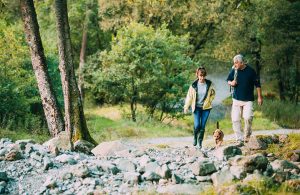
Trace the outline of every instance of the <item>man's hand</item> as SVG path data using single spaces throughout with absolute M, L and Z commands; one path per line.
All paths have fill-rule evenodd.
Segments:
M 260 107 L 263 103 L 263 99 L 260 95 L 258 98 L 258 104 Z
M 237 83 L 234 79 L 233 81 L 228 81 L 228 84 L 233 87 L 234 87 L 238 84 Z

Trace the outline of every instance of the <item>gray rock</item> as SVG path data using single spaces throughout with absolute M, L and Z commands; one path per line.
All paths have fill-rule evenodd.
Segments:
M 5 154 L 5 160 L 8 161 L 14 161 L 19 160 L 23 158 L 22 153 L 18 150 L 15 149 L 11 150 Z
M 58 156 L 54 159 L 62 163 L 74 164 L 78 163 L 77 162 L 72 155 L 64 154 Z
M 66 172 L 62 174 L 61 177 L 62 180 L 67 180 L 67 181 L 73 178 L 73 173 L 69 172 Z
M 217 171 L 215 166 L 214 163 L 208 160 L 201 160 L 201 161 L 193 163 L 190 167 L 190 168 L 192 171 L 194 175 L 205 176 Z
M 281 134 L 283 135 L 279 135 L 279 142 L 281 143 L 285 143 L 289 140 L 289 136 L 285 134 Z
M 156 181 L 158 182 L 161 178 L 161 176 L 160 176 L 154 172 L 150 171 L 146 171 L 142 176 L 143 181 L 144 180 L 151 181 Z
M 19 144 L 25 144 L 25 145 L 29 143 L 33 144 L 37 143 L 33 140 L 31 139 L 25 139 L 23 140 L 18 140 L 14 143 Z
M 30 156 L 31 158 L 39 162 L 42 162 L 43 158 L 43 156 L 41 155 L 42 154 L 37 151 L 33 152 L 30 154 Z
M 49 157 L 44 157 L 43 162 L 43 169 L 45 170 L 47 170 L 54 167 L 52 166 L 54 165 L 52 161 Z
M 132 162 L 130 160 L 124 159 L 120 159 L 117 163 L 116 161 L 116 165 L 119 170 L 129 172 L 135 172 L 136 168 L 136 165 Z
M 140 165 L 140 166 L 144 166 L 150 162 L 151 160 L 149 156 L 148 155 L 145 155 L 141 156 L 138 162 Z
M 284 171 L 286 169 L 291 169 L 289 170 L 295 169 L 299 170 L 299 167 L 292 163 L 286 160 L 276 160 L 272 162 L 271 161 L 271 165 L 274 171 Z
M 95 147 L 94 144 L 91 143 L 87 141 L 83 140 L 77 140 L 74 144 L 74 150 L 80 152 L 87 154 L 90 154 L 92 149 Z
M 4 194 L 5 192 L 5 187 L 4 186 L 0 186 L 0 194 Z
M 55 137 L 51 139 L 44 143 L 43 142 L 43 146 L 47 147 L 49 150 L 50 151 L 54 151 L 54 147 L 55 148 L 66 150 L 70 149 L 71 146 L 70 145 L 69 136 L 67 132 L 66 131 L 62 131 L 64 132 L 61 132 Z
M 115 175 L 120 172 L 120 169 L 119 169 L 112 163 L 108 161 L 98 161 L 96 164 L 96 165 L 98 168 L 99 169 L 104 171 L 108 173 L 113 173 L 111 174 Z
M 167 179 L 171 178 L 172 174 L 170 169 L 169 168 L 167 164 L 166 164 L 162 165 L 163 166 L 157 168 L 156 171 L 156 173 L 162 177 L 163 179 Z
M 255 155 L 245 156 L 246 157 L 241 156 L 237 156 L 232 159 L 231 158 L 230 164 L 234 166 L 243 166 L 245 170 L 247 173 L 251 173 L 255 170 L 257 169 L 263 172 L 264 171 L 266 170 L 268 164 L 268 160 L 264 155 L 260 154 L 253 154 Z
M 121 151 L 127 149 L 128 149 L 128 145 L 127 145 L 120 141 L 113 141 L 111 142 L 103 142 L 94 148 L 91 152 L 96 156 L 111 156 L 115 155 L 116 150 L 117 151 Z
M 71 170 L 73 170 L 72 172 L 75 176 L 79 177 L 84 178 L 90 175 L 90 171 L 86 165 L 79 165 L 75 167 Z
M 233 181 L 234 177 L 231 173 L 229 169 L 222 169 L 221 171 L 214 173 L 211 175 L 211 178 L 213 182 L 214 187 L 215 186 L 219 186 L 225 183 L 231 183 L 229 182 Z
M 214 156 L 220 160 L 224 160 L 224 159 L 226 160 L 237 155 L 241 155 L 242 153 L 241 149 L 239 147 L 232 145 L 230 146 L 226 146 L 220 147 L 213 152 Z
M 124 175 L 124 181 L 129 184 L 138 184 L 138 183 L 140 180 L 140 174 L 136 172 L 125 172 Z
M 242 180 L 245 182 L 253 181 L 257 182 L 262 181 L 264 179 L 263 175 L 258 172 L 254 172 L 253 174 L 249 174 L 246 176 L 247 177 Z
M 288 172 L 279 171 L 275 172 L 272 176 L 272 179 L 276 182 L 281 183 L 289 179 L 291 174 Z
M 249 149 L 254 150 L 262 150 L 267 149 L 267 143 L 265 143 L 262 139 L 257 136 L 251 136 L 248 143 L 246 145 Z
M 25 149 L 25 155 L 26 153 L 29 157 L 30 155 L 30 154 L 34 151 L 33 146 L 32 144 L 26 144 Z
M 0 186 L 5 187 L 7 186 L 7 183 L 4 181 L 0 181 Z
M 145 165 L 145 172 L 148 172 L 146 171 L 151 172 L 155 172 L 160 168 L 159 164 L 155 161 L 156 162 L 150 162 Z
M 9 151 L 5 148 L 4 148 L 0 150 L 0 157 L 2 156 L 6 156 L 4 155 Z
M 231 174 L 237 179 L 241 179 L 245 178 L 247 174 L 244 167 L 242 166 L 231 166 L 230 169 Z
M 4 171 L 0 171 L 0 181 L 4 181 L 7 182 L 8 180 L 7 173 Z
M 57 186 L 57 182 L 56 179 L 55 179 L 51 177 L 47 177 L 45 182 L 44 182 L 43 186 L 49 188 L 55 188 Z
M 184 179 L 180 176 L 177 174 L 173 173 L 172 176 L 172 183 L 175 184 L 179 184 L 184 183 Z
M 212 181 L 211 178 L 211 176 L 196 176 L 196 180 L 200 182 L 208 182 Z

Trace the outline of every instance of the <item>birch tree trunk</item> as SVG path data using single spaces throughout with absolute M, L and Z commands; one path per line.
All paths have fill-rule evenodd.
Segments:
M 38 86 L 47 123 L 50 134 L 54 137 L 60 132 L 64 130 L 64 121 L 60 110 L 58 104 L 54 91 L 51 85 L 50 78 L 48 73 L 47 66 L 39 30 L 39 27 L 36 14 L 34 5 L 33 0 L 22 0 L 20 1 L 22 17 L 24 24 L 24 29 L 26 37 L 27 42 L 29 46 L 31 54 L 31 59 L 33 68 L 37 81 Z
M 85 140 L 90 142 L 96 145 L 96 143 L 90 135 L 87 127 L 85 117 L 84 115 L 82 102 L 76 80 L 73 61 L 71 41 L 70 34 L 70 30 L 68 21 L 67 2 L 66 0 L 55 0 L 55 9 L 57 28 L 58 39 L 59 59 L 59 67 L 61 75 L 62 84 L 64 97 L 65 111 L 65 119 L 66 129 L 69 133 L 70 137 L 71 149 L 73 149 L 73 143 L 79 140 Z

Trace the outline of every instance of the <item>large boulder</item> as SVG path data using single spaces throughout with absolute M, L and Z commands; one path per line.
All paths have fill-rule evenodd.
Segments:
M 92 149 L 95 147 L 94 144 L 91 143 L 87 141 L 83 140 L 77 140 L 74 144 L 74 150 L 80 152 L 88 154 L 90 154 Z
M 51 139 L 44 143 L 43 142 L 43 146 L 44 146 L 48 147 L 49 151 L 53 151 L 57 150 L 54 148 L 65 150 L 67 150 L 71 148 L 70 144 L 69 137 L 68 133 L 66 131 L 62 131 L 64 132 L 61 132 L 55 137 Z
M 247 173 L 253 173 L 254 169 L 255 170 L 265 171 L 269 162 L 267 158 L 263 155 L 259 153 L 257 154 L 256 154 L 248 156 L 237 156 L 232 159 L 231 159 L 229 163 L 233 166 L 242 166 Z
M 249 140 L 249 141 L 246 145 L 249 149 L 254 150 L 262 150 L 267 149 L 268 145 L 271 144 L 275 144 L 279 143 L 279 137 L 276 135 L 252 135 Z
M 271 161 L 271 165 L 274 171 L 283 171 L 289 169 L 287 170 L 292 170 L 294 169 L 299 170 L 299 167 L 292 163 L 286 160 L 276 160 L 272 162 Z
M 129 146 L 125 144 L 121 141 L 120 140 L 116 140 L 116 141 L 107 142 L 103 142 L 90 151 L 96 156 L 115 156 L 118 151 L 127 150 Z
M 217 171 L 215 166 L 213 162 L 210 161 L 205 159 L 206 160 L 200 160 L 202 161 L 195 162 L 192 164 L 191 164 L 190 168 L 192 171 L 194 175 L 204 176 L 208 175 Z
M 224 159 L 226 160 L 237 155 L 241 155 L 242 153 L 241 149 L 238 147 L 234 145 L 228 145 L 230 146 L 226 146 L 220 147 L 214 151 L 214 156 L 218 158 L 220 160 L 224 160 Z
M 211 177 L 214 186 L 219 186 L 225 183 L 231 183 L 229 182 L 233 181 L 234 177 L 231 173 L 229 169 L 227 168 L 226 168 L 222 169 L 222 170 L 212 174 Z

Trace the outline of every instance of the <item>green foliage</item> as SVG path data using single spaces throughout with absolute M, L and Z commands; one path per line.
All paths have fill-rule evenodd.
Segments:
M 17 23 L 13 25 L 10 25 L 2 21 L 0 24 L 1 31 L 0 36 L 0 50 L 4 51 L 0 59 L 0 95 L 1 99 L 0 106 L 0 127 L 5 128 L 14 129 L 18 128 L 31 129 L 43 129 L 43 125 L 37 125 L 43 123 L 43 115 L 39 115 L 38 113 L 30 113 L 32 108 L 31 105 L 40 102 L 36 81 L 32 69 L 27 47 L 24 39 L 23 30 L 21 24 Z
M 59 66 L 59 60 L 54 56 L 47 56 L 46 59 L 47 60 L 48 72 L 50 77 L 51 83 L 58 101 L 60 108 L 63 108 L 64 106 L 63 92 L 62 87 L 60 74 L 58 66 Z
M 263 20 L 264 27 L 262 30 L 262 34 L 265 41 L 265 47 L 262 54 L 265 60 L 268 65 L 265 69 L 268 75 L 270 80 L 278 80 L 279 95 L 281 100 L 289 100 L 295 102 L 295 103 L 299 101 L 299 91 L 300 81 L 299 77 L 300 73 L 299 61 L 300 43 L 300 33 L 299 29 L 300 21 L 299 19 L 300 15 L 300 1 L 292 2 L 281 0 L 278 1 L 265 3 L 266 9 L 267 7 Z
M 187 55 L 191 48 L 188 42 L 188 36 L 173 36 L 170 31 L 166 29 L 165 25 L 156 30 L 137 23 L 132 23 L 127 27 L 125 27 L 118 31 L 117 36 L 113 38 L 111 51 L 105 51 L 101 53 L 102 68 L 93 75 L 92 83 L 101 89 L 96 91 L 106 91 L 110 97 L 108 102 L 118 101 L 131 102 L 135 99 L 138 102 L 147 107 L 149 115 L 153 116 L 156 109 L 158 108 L 164 113 L 170 113 L 174 112 L 180 101 L 187 89 L 188 77 L 188 73 L 194 63 Z M 95 68 L 91 63 L 91 69 Z M 89 82 L 87 86 L 92 86 Z

